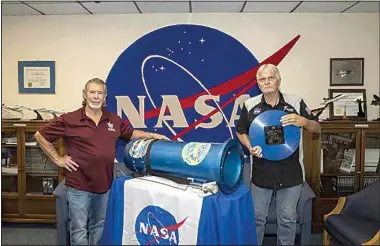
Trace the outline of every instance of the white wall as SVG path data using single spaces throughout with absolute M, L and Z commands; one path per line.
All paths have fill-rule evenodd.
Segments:
M 88 79 L 95 77 L 106 79 L 109 72 L 116 59 L 130 44 L 143 35 L 160 27 L 172 24 L 189 23 L 206 25 L 223 31 L 239 40 L 261 61 L 272 54 L 297 35 L 301 34 L 301 38 L 279 67 L 283 80 L 281 88 L 284 92 L 296 94 L 304 98 L 310 108 L 318 107 L 322 98 L 328 96 L 329 80 L 329 58 L 334 57 L 365 57 L 364 87 L 354 87 L 367 89 L 367 107 L 369 120 L 379 116 L 378 108 L 370 105 L 373 93 L 379 94 L 379 14 L 185 14 L 145 15 L 104 15 L 82 16 L 44 16 L 2 17 L 2 102 L 9 105 L 17 104 L 32 107 L 48 107 L 53 109 L 74 110 L 81 105 L 81 90 Z M 27 95 L 18 93 L 18 79 L 17 62 L 24 60 L 56 60 L 56 95 Z M 323 116 L 327 118 L 327 110 Z

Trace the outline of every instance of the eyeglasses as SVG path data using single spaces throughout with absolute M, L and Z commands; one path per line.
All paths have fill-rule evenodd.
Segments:
M 271 76 L 266 78 L 262 77 L 260 78 L 259 81 L 261 83 L 265 83 L 267 79 L 269 82 L 273 82 L 276 81 L 276 77 L 273 77 Z

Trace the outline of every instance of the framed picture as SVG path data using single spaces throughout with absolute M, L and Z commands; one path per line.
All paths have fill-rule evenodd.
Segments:
M 330 86 L 364 86 L 364 58 L 330 58 Z
M 330 116 L 330 120 L 341 120 L 345 119 L 354 120 L 367 120 L 366 93 L 366 89 L 329 89 L 329 98 L 333 98 L 341 95 L 345 95 L 340 99 L 335 101 L 330 105 L 329 110 Z
M 28 93 L 51 94 L 55 94 L 55 61 L 18 61 L 18 75 L 19 93 Z

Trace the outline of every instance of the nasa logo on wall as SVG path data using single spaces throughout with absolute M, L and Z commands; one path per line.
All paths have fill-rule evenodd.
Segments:
M 236 136 L 235 129 L 244 101 L 251 97 L 262 93 L 257 85 L 255 77 L 259 64 L 256 58 L 243 44 L 233 37 L 219 30 L 206 26 L 191 24 L 180 24 L 160 28 L 144 35 L 129 46 L 118 58 L 114 64 L 106 80 L 108 93 L 106 109 L 119 115 L 125 122 L 135 129 L 162 134 L 174 140 L 190 142 L 223 142 Z M 277 65 L 285 56 L 299 38 L 297 37 L 284 47 L 268 58 L 264 62 Z M 116 159 L 122 162 L 125 142 L 121 140 L 117 141 Z
M 185 218 L 180 222 L 178 224 L 173 215 L 164 209 L 160 207 L 151 205 L 144 208 L 139 214 L 136 219 L 135 225 L 135 229 L 136 237 L 140 245 L 179 245 L 179 234 L 178 230 L 185 222 L 187 218 Z

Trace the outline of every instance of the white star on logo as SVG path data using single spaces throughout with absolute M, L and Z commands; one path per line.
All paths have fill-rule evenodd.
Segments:
M 162 71 L 165 69 L 164 65 L 163 67 L 162 65 L 159 69 Z
M 203 42 L 207 41 L 202 38 L 200 39 L 202 40 L 198 40 L 203 44 Z

